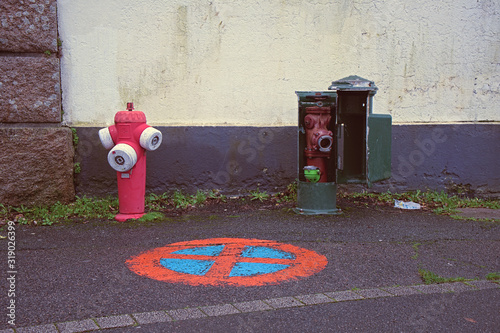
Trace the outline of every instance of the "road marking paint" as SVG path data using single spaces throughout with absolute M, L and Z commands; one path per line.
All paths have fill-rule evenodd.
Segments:
M 176 243 L 150 250 L 133 257 L 126 261 L 128 268 L 137 274 L 161 281 L 172 283 L 181 283 L 191 285 L 233 286 L 255 286 L 275 284 L 285 281 L 307 277 L 320 271 L 326 267 L 327 263 L 326 257 L 310 250 L 291 245 L 268 240 L 229 238 L 216 238 L 214 239 L 196 240 Z

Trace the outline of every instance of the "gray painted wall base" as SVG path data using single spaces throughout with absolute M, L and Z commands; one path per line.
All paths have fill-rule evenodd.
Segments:
M 206 190 L 219 189 L 226 194 L 244 194 L 249 190 L 276 192 L 282 190 L 297 178 L 297 127 L 157 127 L 163 134 L 163 144 L 158 150 L 147 153 L 147 191 L 157 193 L 169 192 L 180 190 L 191 193 L 199 189 Z M 398 192 L 421 189 L 442 190 L 452 193 L 463 193 L 471 195 L 500 197 L 500 123 L 479 123 L 475 124 L 433 125 L 393 125 L 392 152 L 392 179 L 375 184 L 371 190 Z M 81 165 L 81 173 L 76 176 L 76 190 L 79 195 L 101 196 L 116 193 L 116 174 L 107 163 L 107 151 L 101 146 L 97 133 L 100 128 L 80 127 L 77 131 L 80 141 L 77 151 L 77 160 Z M 364 189 L 359 185 L 347 185 L 349 189 Z

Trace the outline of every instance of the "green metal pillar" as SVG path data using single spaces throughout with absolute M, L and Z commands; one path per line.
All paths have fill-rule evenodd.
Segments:
M 392 119 L 390 115 L 372 114 L 373 98 L 378 89 L 372 81 L 353 75 L 333 82 L 327 91 L 296 91 L 298 98 L 298 178 L 297 207 L 295 211 L 300 214 L 341 214 L 341 210 L 336 207 L 337 184 L 356 183 L 363 183 L 369 186 L 374 182 L 389 178 L 391 174 L 391 131 Z

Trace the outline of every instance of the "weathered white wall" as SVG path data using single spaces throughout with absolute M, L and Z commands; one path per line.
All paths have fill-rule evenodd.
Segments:
M 138 109 L 146 112 L 149 124 L 156 125 L 245 125 L 268 126 L 295 125 L 297 114 L 295 90 L 325 90 L 331 81 L 353 74 L 375 81 L 380 90 L 375 99 L 374 113 L 392 113 L 394 122 L 436 122 L 500 120 L 498 103 L 500 90 L 500 2 L 496 0 L 417 0 L 408 2 L 399 0 L 168 0 L 58 0 L 59 33 L 63 44 L 62 71 L 63 103 L 66 123 L 76 126 L 97 126 L 111 123 L 115 112 L 124 109 L 126 102 L 133 101 Z

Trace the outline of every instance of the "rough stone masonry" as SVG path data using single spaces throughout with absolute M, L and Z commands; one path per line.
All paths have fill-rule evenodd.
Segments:
M 29 1 L 13 0 L 1 0 L 0 5 L 0 204 L 21 205 L 49 204 L 57 201 L 68 202 L 74 198 L 73 171 L 73 160 L 74 152 L 71 129 L 61 126 L 61 112 L 60 63 L 59 61 L 56 0 Z

